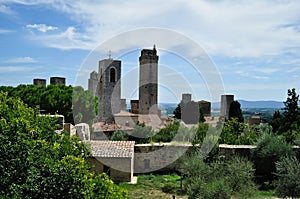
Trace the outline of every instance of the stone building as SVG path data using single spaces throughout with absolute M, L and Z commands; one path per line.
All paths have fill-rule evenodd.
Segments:
M 131 182 L 133 178 L 134 162 L 134 149 L 135 141 L 91 141 L 90 144 L 91 144 L 92 158 L 87 158 L 88 162 L 94 166 L 93 171 L 97 173 L 103 173 L 103 172 L 107 173 L 114 182 Z
M 144 49 L 141 51 L 141 55 L 139 58 L 139 110 L 139 114 L 157 114 L 158 106 L 157 107 L 158 101 L 158 59 L 157 52 L 155 47 L 154 45 L 153 49 Z
M 94 72 L 90 73 L 90 78 L 88 80 L 88 90 L 93 92 L 94 94 L 95 95 L 96 95 L 97 87 L 99 79 L 99 76 L 97 72 L 96 71 L 92 71 Z
M 33 79 L 33 84 L 36 85 L 41 85 L 46 86 L 46 79 Z
M 211 115 L 211 102 L 206 101 L 204 100 L 200 100 L 202 101 L 198 101 L 198 102 L 200 109 L 202 109 L 204 117 L 210 117 Z
M 50 77 L 50 84 L 53 85 L 66 85 L 66 78 L 62 77 Z
M 131 107 L 131 111 L 129 112 L 136 114 L 140 113 L 139 112 L 139 100 L 132 100 L 130 101 Z
M 192 95 L 188 93 L 184 93 L 182 94 L 182 98 L 181 102 L 183 103 L 187 103 L 191 101 L 192 99 Z
M 234 101 L 234 95 L 221 95 L 221 117 L 228 118 L 229 116 L 229 111 L 231 103 Z
M 250 116 L 249 119 L 249 124 L 250 126 L 255 125 L 260 125 L 261 121 L 261 120 L 260 116 Z
M 110 123 L 114 123 L 114 114 L 119 113 L 121 109 L 120 99 L 121 93 L 121 61 L 119 60 L 107 59 L 99 61 L 99 79 L 97 87 L 98 104 L 99 114 L 99 121 Z
M 191 100 L 191 94 L 182 94 L 182 99 L 180 103 L 181 111 L 181 119 L 184 123 L 189 124 L 197 124 L 199 121 L 200 115 L 199 108 L 199 104 L 196 102 Z

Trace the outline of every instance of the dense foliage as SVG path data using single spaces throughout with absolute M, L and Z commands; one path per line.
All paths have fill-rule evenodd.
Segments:
M 244 159 L 236 157 L 230 160 L 226 161 L 217 161 L 209 164 L 204 162 L 200 157 L 192 155 L 182 162 L 180 169 L 184 176 L 184 180 L 187 191 L 189 198 L 222 199 L 230 198 L 233 196 L 240 198 L 249 198 L 255 193 L 256 189 L 255 183 L 252 180 L 254 176 L 254 171 L 252 163 Z
M 278 179 L 275 184 L 276 184 L 276 194 L 281 197 L 284 198 L 289 198 L 287 197 L 296 198 L 300 198 L 300 185 L 299 181 L 300 177 L 300 161 L 295 157 L 286 157 L 281 160 L 277 162 L 276 163 L 276 175 Z
M 296 140 L 300 138 L 300 109 L 298 105 L 299 99 L 299 95 L 297 94 L 295 89 L 293 88 L 292 90 L 288 89 L 288 95 L 287 99 L 284 103 L 285 107 L 283 108 L 283 112 L 281 115 L 279 111 L 275 112 L 272 120 L 270 124 L 273 128 L 273 132 L 280 136 L 283 136 L 287 142 L 292 143 Z
M 243 123 L 244 121 L 243 113 L 242 112 L 240 103 L 238 101 L 234 101 L 230 104 L 229 113 L 229 119 L 233 118 L 237 118 L 238 122 L 239 122 Z
M 68 136 L 63 133 L 59 134 L 54 133 L 56 118 L 50 117 L 41 117 L 37 111 L 28 107 L 19 99 L 9 97 L 7 93 L 0 92 L 0 174 L 1 178 L 0 185 L 0 195 L 4 198 L 127 198 L 127 192 L 115 185 L 105 174 L 99 175 L 90 172 L 90 168 L 85 159 L 89 154 L 88 150 L 80 141 L 77 136 Z
M 76 87 L 60 85 L 37 86 L 35 85 L 20 85 L 16 87 L 11 87 L 1 86 L 0 91 L 8 92 L 8 96 L 18 98 L 22 100 L 26 104 L 30 107 L 37 108 L 42 111 L 40 112 L 47 113 L 54 115 L 55 114 L 59 114 L 64 115 L 66 122 L 75 124 L 74 122 L 78 123 L 85 122 L 90 123 L 95 117 L 97 110 L 97 100 L 90 91 L 86 91 L 81 87 Z M 74 108 L 74 112 L 75 122 L 73 116 L 73 107 Z
M 275 163 L 285 157 L 293 155 L 293 153 L 292 146 L 285 141 L 284 139 L 276 137 L 274 134 L 265 134 L 257 141 L 256 146 L 257 147 L 252 150 L 253 158 L 253 159 L 255 166 L 256 171 L 255 172 L 257 179 L 258 183 L 262 184 L 262 182 L 268 182 L 270 183 L 266 186 L 272 186 L 272 182 L 274 181 L 275 177 L 276 166 Z

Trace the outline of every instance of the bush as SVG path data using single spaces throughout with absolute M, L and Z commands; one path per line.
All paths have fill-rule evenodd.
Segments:
M 127 141 L 129 139 L 129 135 L 125 132 L 120 130 L 118 130 L 114 132 L 111 137 L 110 140 L 117 141 Z
M 278 176 L 278 180 L 275 182 L 276 187 L 275 191 L 277 195 L 284 198 L 289 197 L 296 198 L 300 198 L 300 180 L 299 182 L 300 176 L 300 164 L 299 159 L 298 161 L 296 157 L 287 157 L 280 160 L 282 161 L 276 162 L 276 175 Z
M 204 163 L 202 159 L 196 156 L 194 156 L 187 159 L 181 166 L 180 171 L 184 174 L 187 191 L 189 198 L 223 198 L 221 199 L 231 198 L 231 196 L 236 196 L 240 198 L 248 198 L 252 196 L 256 191 L 256 187 L 252 179 L 254 176 L 254 171 L 252 163 L 242 158 L 236 157 L 228 161 L 220 161 L 209 164 Z
M 259 184 L 268 181 L 270 185 L 273 181 L 275 177 L 274 173 L 276 170 L 275 162 L 279 161 L 282 158 L 286 156 L 290 156 L 294 154 L 293 153 L 292 146 L 289 144 L 283 139 L 277 137 L 273 134 L 265 134 L 257 141 L 256 148 L 252 150 L 252 155 L 256 170 L 255 173 Z

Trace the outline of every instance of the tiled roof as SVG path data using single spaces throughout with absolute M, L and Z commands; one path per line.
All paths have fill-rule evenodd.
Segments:
M 94 128 L 94 132 L 99 132 L 114 131 L 119 130 L 126 131 L 130 131 L 134 129 L 132 127 L 122 126 L 115 124 L 110 124 L 102 122 L 97 122 L 99 123 L 94 123 L 92 127 Z
M 135 142 L 133 141 L 90 141 L 92 153 L 93 157 L 107 157 L 126 158 L 132 158 L 134 154 L 134 148 Z

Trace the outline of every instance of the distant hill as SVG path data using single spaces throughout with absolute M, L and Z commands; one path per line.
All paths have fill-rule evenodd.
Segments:
M 241 105 L 242 108 L 267 108 L 280 109 L 284 107 L 284 106 L 283 102 L 277 101 L 267 100 L 269 101 L 253 101 L 241 100 L 237 100 Z M 212 108 L 215 109 L 219 109 L 220 107 L 220 102 L 215 102 L 217 103 L 212 103 Z
M 279 101 L 250 101 L 242 100 L 238 100 L 240 103 L 242 108 L 276 108 L 280 109 L 284 107 L 284 103 Z

